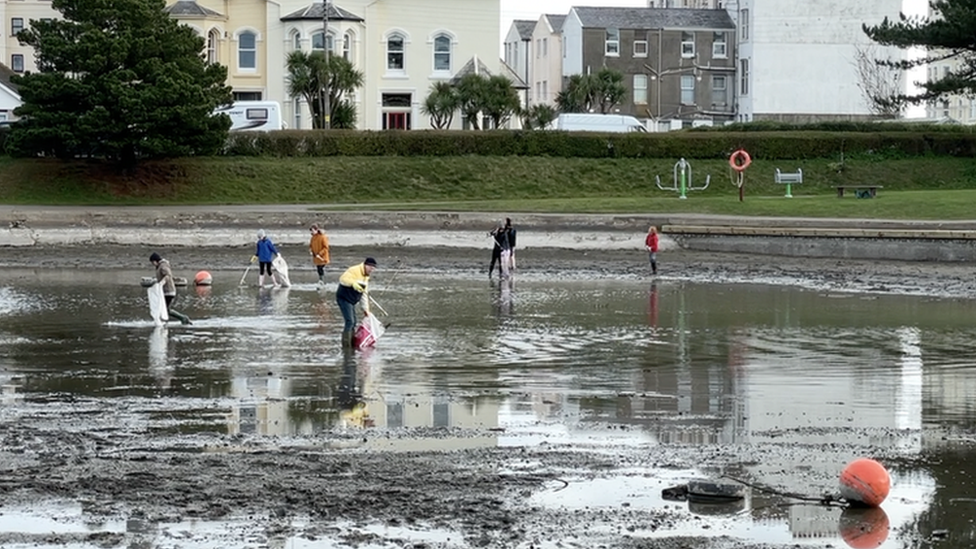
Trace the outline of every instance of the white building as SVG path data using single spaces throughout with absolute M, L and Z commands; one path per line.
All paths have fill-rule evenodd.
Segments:
M 22 104 L 16 85 L 12 83 L 10 79 L 15 73 L 11 69 L 0 63 L 0 122 L 14 119 L 13 110 Z
M 785 2 L 781 0 L 738 0 L 737 26 L 739 34 L 737 104 L 738 121 L 777 120 L 803 122 L 830 119 L 864 119 L 873 114 L 858 84 L 855 60 L 858 49 L 876 46 L 862 30 L 862 24 L 878 24 L 886 17 L 897 20 L 900 12 L 906 10 L 906 0 L 810 0 L 803 2 Z M 894 47 L 878 54 L 895 59 L 903 59 L 907 53 Z
M 934 120 L 947 119 L 967 124 L 976 124 L 976 98 L 958 96 L 947 96 L 939 100 L 930 102 L 925 105 L 926 118 Z M 939 80 L 951 73 L 964 68 L 964 64 L 959 57 L 955 57 L 930 63 L 926 67 L 926 81 L 931 82 Z M 926 15 L 931 18 L 935 15 L 930 7 Z
M 533 46 L 533 34 L 537 21 L 525 20 L 514 20 L 511 25 L 503 43 L 504 49 L 503 61 L 527 84 L 532 84 Z M 523 97 L 523 107 L 528 107 L 531 102 L 532 90 L 527 89 Z
M 420 109 L 433 83 L 449 80 L 473 60 L 478 59 L 493 74 L 508 74 L 498 55 L 500 0 L 344 0 L 328 3 L 330 21 L 327 37 L 323 32 L 323 3 L 306 0 L 285 0 L 281 2 L 227 2 L 223 0 L 179 0 L 166 7 L 170 15 L 197 31 L 205 40 L 205 56 L 228 67 L 228 81 L 236 100 L 273 100 L 281 103 L 288 128 L 311 128 L 309 110 L 303 99 L 288 97 L 286 59 L 291 51 L 329 50 L 350 60 L 364 75 L 364 86 L 349 98 L 357 109 L 358 129 L 429 129 L 429 120 Z M 7 29 L 16 30 L 29 26 L 29 20 L 58 17 L 48 1 L 37 0 L 0 0 L 0 14 Z M 0 59 L 10 60 L 13 71 L 35 69 L 32 52 L 5 31 L 0 39 Z
M 647 7 L 660 8 L 681 8 L 704 9 L 723 9 L 728 0 L 648 0 Z
M 562 39 L 562 28 L 566 15 L 543 14 L 535 24 L 531 38 L 535 53 L 530 69 L 529 90 L 529 104 L 542 104 L 555 105 L 555 98 L 562 89 L 562 62 L 563 58 Z

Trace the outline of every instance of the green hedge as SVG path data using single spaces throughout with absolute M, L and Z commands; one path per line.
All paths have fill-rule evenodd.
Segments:
M 755 159 L 804 159 L 852 157 L 869 157 L 881 159 L 933 156 L 976 157 L 976 134 L 963 132 L 828 132 L 824 131 L 718 132 L 690 132 L 609 134 L 554 131 L 333 131 L 286 130 L 274 132 L 234 132 L 229 138 L 224 154 L 230 156 L 299 157 L 348 156 L 539 156 L 589 158 L 656 158 L 725 159 L 736 149 L 743 148 Z

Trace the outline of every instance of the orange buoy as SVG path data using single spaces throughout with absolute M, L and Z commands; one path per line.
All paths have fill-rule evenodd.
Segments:
M 730 155 L 729 162 L 731 168 L 736 171 L 742 173 L 751 163 L 751 156 L 743 149 L 738 149 Z
M 875 507 L 879 506 L 889 494 L 890 486 L 890 477 L 886 469 L 877 461 L 865 458 L 861 458 L 849 463 L 840 475 L 840 487 L 841 495 L 849 501 Z
M 889 519 L 884 510 L 879 507 L 871 508 L 849 508 L 844 510 L 839 520 L 839 532 L 844 541 L 853 549 L 875 549 L 881 546 L 888 538 L 890 527 Z
M 206 271 L 200 271 L 196 273 L 194 280 L 196 286 L 210 286 L 212 283 L 212 277 L 210 273 Z

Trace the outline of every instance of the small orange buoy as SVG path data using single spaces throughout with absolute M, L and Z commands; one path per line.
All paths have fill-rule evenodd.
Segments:
M 865 458 L 861 458 L 849 463 L 840 475 L 840 487 L 841 495 L 849 501 L 862 503 L 869 506 L 876 507 L 882 503 L 889 493 L 891 480 L 887 470 L 877 461 Z
M 878 507 L 871 508 L 849 508 L 844 510 L 839 520 L 839 529 L 842 539 L 853 549 L 875 549 L 884 544 L 888 537 L 890 528 L 889 520 L 884 510 Z
M 196 273 L 194 280 L 196 286 L 210 286 L 212 283 L 212 278 L 211 274 L 207 271 L 200 271 Z

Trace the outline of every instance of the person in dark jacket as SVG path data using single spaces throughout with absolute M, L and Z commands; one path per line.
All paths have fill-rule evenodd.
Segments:
M 517 232 L 512 225 L 511 218 L 506 218 L 505 230 L 507 234 L 508 241 L 510 248 L 509 266 L 510 271 L 514 272 L 516 264 L 515 259 L 516 237 Z
M 493 239 L 493 247 L 491 259 L 489 267 L 489 279 L 492 276 L 496 262 L 499 264 L 499 277 L 507 276 L 508 267 L 502 261 L 502 252 L 510 249 L 508 238 L 508 234 L 503 224 L 499 222 L 496 228 L 488 233 Z

